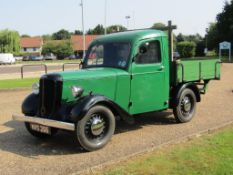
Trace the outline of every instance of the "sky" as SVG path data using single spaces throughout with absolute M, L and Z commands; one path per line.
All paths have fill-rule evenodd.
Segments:
M 138 0 L 83 0 L 84 10 L 84 19 L 85 29 L 93 28 L 98 24 L 104 24 L 105 8 L 105 1 L 107 2 L 107 26 L 115 24 L 119 24 L 127 26 L 126 16 L 130 16 L 128 27 L 132 29 L 146 28 L 151 27 L 153 23 L 160 22 L 167 23 L 168 20 L 172 20 L 179 28 L 174 33 L 193 34 L 198 33 L 205 36 L 205 31 L 210 22 L 215 22 L 217 13 L 222 12 L 225 0 L 146 0 L 140 1 Z M 81 0 L 1 0 L 0 9 L 0 30 L 5 29 L 16 30 L 21 34 L 28 34 L 32 36 L 47 34 L 51 34 L 61 29 L 65 29 L 71 31 L 78 29 L 81 30 L 82 26 L 81 9 L 80 4 Z

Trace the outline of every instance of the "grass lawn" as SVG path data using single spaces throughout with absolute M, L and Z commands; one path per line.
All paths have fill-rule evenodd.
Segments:
M 31 87 L 33 83 L 38 82 L 39 80 L 39 78 L 27 78 L 23 79 L 18 79 L 4 80 L 0 80 L 0 89 L 9 89 L 22 88 Z
M 25 64 L 23 65 L 28 64 L 57 64 L 72 63 L 80 63 L 80 60 L 78 59 L 72 60 L 67 59 L 63 60 L 52 60 L 38 61 L 17 61 L 16 64 Z
M 152 153 L 150 153 L 140 156 L 136 157 L 111 167 L 106 168 L 101 172 L 96 174 L 103 175 L 158 175 L 197 175 L 201 174 L 210 175 L 233 175 L 233 125 L 225 129 L 214 134 L 201 137 L 185 143 L 181 143 L 177 145 L 166 146 Z

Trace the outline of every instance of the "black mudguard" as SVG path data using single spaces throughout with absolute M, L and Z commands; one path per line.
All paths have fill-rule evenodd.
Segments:
M 132 116 L 118 105 L 109 99 L 103 96 L 99 95 L 92 95 L 84 97 L 82 99 L 78 100 L 76 104 L 71 111 L 71 119 L 73 122 L 77 122 L 83 118 L 92 107 L 98 104 L 103 105 L 107 107 L 112 111 L 115 116 L 119 115 L 120 117 L 128 123 L 132 124 L 134 121 Z
M 35 94 L 31 93 L 33 94 L 31 94 L 27 96 L 22 104 L 22 113 L 29 116 L 35 116 L 37 114 L 39 103 L 39 96 Z
M 201 95 L 199 90 L 197 86 L 193 83 L 184 83 L 186 84 L 181 84 L 173 89 L 171 93 L 172 98 L 170 102 L 170 108 L 176 107 L 179 101 L 179 98 L 183 90 L 187 88 L 191 89 L 195 93 L 197 101 L 198 102 L 202 101 L 201 100 Z

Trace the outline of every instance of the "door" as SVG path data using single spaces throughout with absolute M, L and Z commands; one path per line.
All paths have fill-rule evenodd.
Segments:
M 139 54 L 135 59 L 132 65 L 131 93 L 130 100 L 131 104 L 130 111 L 131 114 L 137 114 L 154 111 L 161 110 L 167 108 L 168 104 L 167 105 L 168 99 L 167 90 L 165 78 L 165 72 L 167 68 L 164 65 L 162 47 L 160 39 L 151 39 L 153 40 L 148 40 L 140 42 L 138 46 Z

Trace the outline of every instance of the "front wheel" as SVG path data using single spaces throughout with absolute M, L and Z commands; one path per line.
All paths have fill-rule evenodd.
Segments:
M 87 151 L 92 151 L 97 150 L 105 146 L 109 141 L 114 133 L 115 129 L 115 118 L 111 110 L 104 106 L 100 105 L 91 108 L 87 113 L 81 120 L 77 122 L 76 127 L 76 135 L 79 142 L 82 147 Z
M 184 89 L 179 97 L 178 102 L 174 108 L 173 107 L 173 112 L 177 122 L 180 123 L 185 123 L 191 121 L 195 114 L 196 110 L 196 97 L 194 93 L 191 89 Z

